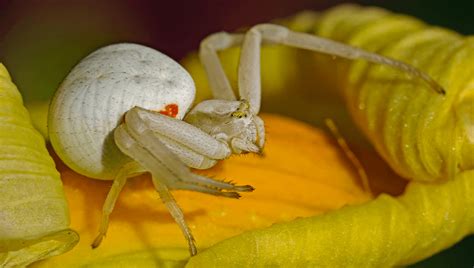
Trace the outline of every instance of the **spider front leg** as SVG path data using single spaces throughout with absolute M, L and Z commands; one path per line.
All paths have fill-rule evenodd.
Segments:
M 239 74 L 238 81 L 240 94 L 246 96 L 250 96 L 249 99 L 259 99 L 260 93 L 260 50 L 262 41 L 304 49 L 352 60 L 359 59 L 365 60 L 373 63 L 386 65 L 399 70 L 422 80 L 437 93 L 444 95 L 446 91 L 440 85 L 427 74 L 409 64 L 355 47 L 328 39 L 305 33 L 291 31 L 287 28 L 282 26 L 271 24 L 261 24 L 253 27 L 246 33 L 242 47 L 241 57 L 239 65 Z M 251 106 L 255 107 L 256 103 L 251 102 Z
M 240 98 L 249 101 L 252 113 L 256 115 L 260 111 L 261 91 L 260 62 L 260 51 L 262 42 L 285 45 L 291 47 L 299 48 L 349 59 L 362 59 L 373 63 L 385 65 L 398 69 L 422 80 L 435 91 L 440 94 L 445 94 L 444 89 L 427 74 L 408 64 L 335 41 L 310 34 L 292 31 L 285 27 L 279 25 L 269 24 L 262 24 L 252 27 L 245 35 L 239 34 L 231 34 L 224 32 L 215 33 L 203 40 L 200 47 L 200 59 L 204 66 L 207 73 L 210 86 L 214 96 L 218 98 L 234 101 L 235 97 L 217 56 L 217 52 L 235 46 L 242 45 L 238 73 L 238 82 Z
M 203 65 L 206 72 L 210 88 L 215 99 L 230 100 L 237 100 L 233 91 L 219 59 L 217 52 L 232 47 L 241 45 L 243 41 L 244 35 L 242 34 L 231 34 L 224 32 L 219 32 L 210 35 L 201 41 L 199 52 L 199 56 L 200 60 Z
M 108 219 L 119 193 L 128 177 L 141 172 L 151 172 L 153 183 L 162 200 L 172 216 L 178 224 L 187 240 L 191 254 L 195 255 L 197 251 L 190 230 L 185 222 L 183 213 L 169 191 L 175 189 L 195 191 L 232 198 L 240 198 L 239 192 L 253 191 L 253 187 L 248 185 L 238 186 L 228 182 L 218 181 L 192 173 L 188 166 L 196 168 L 208 168 L 215 164 L 217 160 L 230 156 L 230 149 L 226 144 L 213 138 L 198 128 L 185 122 L 144 109 L 136 107 L 126 113 L 125 122 L 115 129 L 114 135 L 115 141 L 121 151 L 136 161 L 131 167 L 123 168 L 124 172 L 119 172 L 104 205 L 100 233 L 93 243 L 93 247 L 97 247 L 106 233 L 108 224 Z

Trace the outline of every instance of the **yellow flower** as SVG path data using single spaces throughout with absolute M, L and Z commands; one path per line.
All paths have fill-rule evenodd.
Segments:
M 112 214 L 108 233 L 101 246 L 93 250 L 90 245 L 97 232 L 103 203 L 111 182 L 92 180 L 76 174 L 57 160 L 71 214 L 71 227 L 80 234 L 81 240 L 75 248 L 65 254 L 36 263 L 34 267 L 66 267 L 70 266 L 107 267 L 138 267 L 171 266 L 207 267 L 300 266 L 312 265 L 332 267 L 381 267 L 414 263 L 448 247 L 474 231 L 474 194 L 474 171 L 467 171 L 447 182 L 428 184 L 406 181 L 395 175 L 381 159 L 354 133 L 336 93 L 323 90 L 333 88 L 338 82 L 338 72 L 332 72 L 333 66 L 320 71 L 313 56 L 303 52 L 285 48 L 274 47 L 263 49 L 264 110 L 272 112 L 263 115 L 267 131 L 267 140 L 264 157 L 252 155 L 235 156 L 221 162 L 214 168 L 200 172 L 218 179 L 230 179 L 239 183 L 253 185 L 257 191 L 245 194 L 240 200 L 231 200 L 192 192 L 176 191 L 175 195 L 196 238 L 199 254 L 189 260 L 187 246 L 180 231 L 160 201 L 148 177 L 142 176 L 130 180 L 122 193 Z M 332 137 L 322 130 L 293 119 L 274 114 L 278 112 L 293 116 L 305 121 L 316 122 L 327 116 L 335 118 L 354 148 L 367 171 L 372 192 L 366 192 L 356 171 Z M 198 101 L 210 96 L 203 71 L 194 55 L 184 62 L 195 80 L 199 91 Z M 235 69 L 238 50 L 229 50 L 221 55 L 235 88 Z M 288 22 L 292 28 L 304 27 L 305 20 Z M 302 93 L 308 87 L 315 91 Z

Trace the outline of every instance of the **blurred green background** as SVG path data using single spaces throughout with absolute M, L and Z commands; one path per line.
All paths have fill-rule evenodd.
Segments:
M 201 39 L 210 33 L 223 30 L 231 31 L 243 26 L 251 25 L 290 15 L 304 9 L 322 10 L 345 1 L 317 0 L 271 0 L 253 1 L 249 0 L 175 1 L 140 0 L 116 1 L 71 0 L 67 1 L 40 0 L 0 1 L 0 61 L 6 65 L 23 95 L 26 104 L 30 106 L 39 101 L 47 101 L 71 68 L 83 57 L 97 48 L 107 44 L 119 42 L 137 42 L 153 47 L 178 60 L 197 49 Z M 465 34 L 474 34 L 474 0 L 433 1 L 427 0 L 387 0 L 385 1 L 352 1 L 360 4 L 381 6 L 394 11 L 412 15 L 432 24 L 447 27 Z M 470 236 L 450 249 L 413 266 L 415 267 L 474 267 L 474 236 Z

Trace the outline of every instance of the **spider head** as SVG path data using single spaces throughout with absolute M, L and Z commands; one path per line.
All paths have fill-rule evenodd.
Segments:
M 184 120 L 189 123 L 201 129 L 217 139 L 227 143 L 234 153 L 253 152 L 260 153 L 264 143 L 264 130 L 263 121 L 256 115 L 251 112 L 249 103 L 245 100 L 236 101 L 222 100 L 208 100 L 200 103 L 194 107 L 194 109 L 187 114 Z

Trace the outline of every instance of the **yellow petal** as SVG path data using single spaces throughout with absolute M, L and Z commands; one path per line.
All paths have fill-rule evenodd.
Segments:
M 396 198 L 383 194 L 373 201 L 357 206 L 350 206 L 321 216 L 298 219 L 288 223 L 275 225 L 265 229 L 248 232 L 220 243 L 192 258 L 187 267 L 249 267 L 314 265 L 320 267 L 386 267 L 413 263 L 429 256 L 436 252 L 449 246 L 458 241 L 468 233 L 474 232 L 474 213 L 467 208 L 474 206 L 474 171 L 470 171 L 447 183 L 438 185 L 429 185 L 417 183 L 411 183 L 402 197 Z
M 23 107 L 22 98 L 4 66 L 0 63 L 0 206 L 0 267 L 24 266 L 40 259 L 46 258 L 60 254 L 72 248 L 77 242 L 79 238 L 77 234 L 69 228 L 69 217 L 67 205 L 59 175 L 55 168 L 54 163 L 47 151 L 42 136 L 32 127 L 27 110 Z

